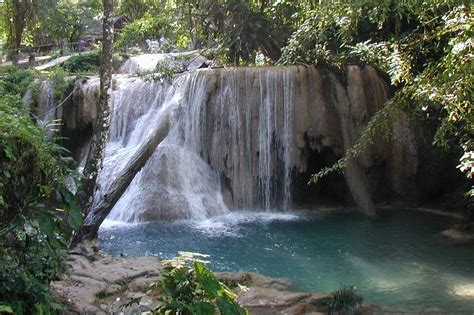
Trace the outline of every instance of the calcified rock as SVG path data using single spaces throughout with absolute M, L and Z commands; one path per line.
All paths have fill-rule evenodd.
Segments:
M 72 130 L 83 130 L 94 124 L 93 123 L 97 116 L 96 106 L 99 96 L 99 86 L 100 82 L 99 78 L 93 77 L 81 82 L 76 82 L 75 87 L 75 92 L 72 97 L 73 97 L 72 102 L 68 103 L 64 106 L 64 110 L 63 121 L 66 128 Z M 80 107 L 76 105 L 80 103 Z
M 316 188 L 305 186 L 310 174 L 333 162 L 354 144 L 365 125 L 377 110 L 381 108 L 390 94 L 389 87 L 373 68 L 353 65 L 348 67 L 345 84 L 332 72 L 326 68 L 297 67 L 233 68 L 194 71 L 178 77 L 172 85 L 155 83 L 125 76 L 116 76 L 113 113 L 103 170 L 99 180 L 98 200 L 129 162 L 130 158 L 162 118 L 162 107 L 173 107 L 168 135 L 135 178 L 108 218 L 125 221 L 148 221 L 206 217 L 235 209 L 289 209 L 296 204 L 321 202 L 329 192 L 334 202 L 347 200 L 343 182 L 329 182 Z M 416 138 L 405 114 L 400 112 L 393 119 L 393 131 L 388 140 L 378 134 L 373 145 L 359 159 L 350 161 L 344 175 L 353 199 L 362 211 L 369 215 L 375 214 L 371 198 L 382 181 L 389 196 L 403 196 L 411 188 L 418 166 Z M 93 105 L 96 100 L 97 81 L 91 79 L 78 88 L 65 120 L 68 129 L 82 129 L 94 119 Z M 306 190 L 302 198 L 298 190 Z
M 217 272 L 216 275 L 218 279 L 229 287 L 233 289 L 239 286 L 252 287 L 266 288 L 284 291 L 289 291 L 293 289 L 293 284 L 288 279 L 278 278 L 272 278 L 266 277 L 257 273 L 249 272 Z
M 132 298 L 144 296 L 150 285 L 159 280 L 160 257 L 112 257 L 99 252 L 87 257 L 80 255 L 70 255 L 66 263 L 66 272 L 60 280 L 51 283 L 51 288 L 65 303 L 65 308 L 61 313 L 68 314 L 88 313 L 99 314 L 107 314 L 120 311 L 120 305 L 127 302 Z
M 117 73 L 124 74 L 141 74 L 155 70 L 158 63 L 168 60 L 170 63 L 178 65 L 184 70 L 194 70 L 199 68 L 208 61 L 205 57 L 199 54 L 198 51 L 190 51 L 188 52 L 171 53 L 153 54 L 145 54 L 129 57 L 119 69 Z

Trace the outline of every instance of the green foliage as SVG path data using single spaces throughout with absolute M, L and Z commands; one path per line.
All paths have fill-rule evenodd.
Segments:
M 162 295 L 158 300 L 162 303 L 156 310 L 158 314 L 169 314 L 173 313 L 186 314 L 201 314 L 206 315 L 217 314 L 217 309 L 221 315 L 233 315 L 248 314 L 247 310 L 239 306 L 235 301 L 235 294 L 216 278 L 214 274 L 204 266 L 205 261 L 200 260 L 195 257 L 205 258 L 209 256 L 192 253 L 180 253 L 179 256 L 169 261 L 165 261 L 162 270 L 162 279 L 155 286 L 161 290 Z
M 265 1 L 265 5 L 257 3 L 257 1 L 240 0 L 222 1 L 196 0 L 188 1 L 168 1 L 165 6 L 160 6 L 152 1 L 123 1 L 119 7 L 121 13 L 127 18 L 128 22 L 123 29 L 116 44 L 117 48 L 122 49 L 136 45 L 143 49 L 147 49 L 146 40 L 152 40 L 165 39 L 160 44 L 157 51 L 170 51 L 174 49 L 212 49 L 219 52 L 219 56 L 225 63 L 236 64 L 254 64 L 258 51 L 271 60 L 277 60 L 280 55 L 280 48 L 285 45 L 287 40 L 302 17 L 305 6 L 299 2 L 285 0 L 273 1 Z
M 3 313 L 13 313 L 13 309 L 9 306 L 5 305 L 0 305 L 0 312 Z
M 31 85 L 34 79 L 37 77 L 38 73 L 36 70 L 23 70 L 14 66 L 12 66 L 7 68 L 2 76 L 0 76 L 0 95 L 4 95 L 7 94 L 12 95 L 23 96 Z
M 166 36 L 170 35 L 167 26 L 167 20 L 160 16 L 157 16 L 146 13 L 141 17 L 137 19 L 132 22 L 125 25 L 115 46 L 120 49 L 133 46 L 139 44 L 144 46 L 146 39 L 158 39 L 162 36 Z
M 84 53 L 80 55 L 73 56 L 65 62 L 63 63 L 62 68 L 66 71 L 74 73 L 93 72 L 98 72 L 100 65 L 101 55 L 100 51 L 94 51 L 90 52 Z
M 177 16 L 177 24 L 182 25 L 178 29 L 187 32 L 192 31 L 188 39 L 192 49 L 209 48 L 217 48 L 221 53 L 225 62 L 232 64 L 252 64 L 255 60 L 256 54 L 259 50 L 266 56 L 272 59 L 278 59 L 281 45 L 285 42 L 285 37 L 291 33 L 290 23 L 275 23 L 280 18 L 286 22 L 291 19 L 291 10 L 282 9 L 291 7 L 287 1 L 268 9 L 260 8 L 252 1 L 243 0 L 219 1 L 193 0 L 195 1 L 177 1 L 172 7 Z M 278 15 L 271 17 L 272 12 Z
M 31 44 L 35 46 L 37 45 L 55 43 L 62 45 L 63 39 L 70 43 L 77 42 L 85 32 L 99 22 L 99 15 L 101 11 L 101 0 L 76 1 L 72 0 L 61 0 L 59 1 L 53 1 L 46 5 L 41 6 L 34 23 L 27 29 L 26 36 L 31 38 Z
M 49 289 L 49 282 L 56 279 L 63 270 L 62 261 L 66 254 L 65 248 L 68 236 L 66 226 L 76 228 L 82 221 L 81 214 L 70 191 L 65 187 L 64 178 L 73 175 L 59 159 L 60 148 L 52 142 L 47 141 L 44 131 L 30 120 L 27 112 L 21 109 L 21 100 L 18 96 L 1 95 L 0 101 L 0 255 L 0 305 L 6 313 L 10 308 L 15 314 L 56 313 L 59 307 Z
M 362 304 L 363 298 L 357 291 L 355 287 L 353 286 L 344 285 L 339 289 L 331 293 L 329 298 L 325 304 L 325 309 L 331 314 L 334 312 L 342 313 L 353 310 L 357 308 Z
M 20 97 L 24 96 L 29 89 L 32 90 L 32 98 L 37 97 L 38 89 L 40 84 L 34 80 L 40 79 L 50 81 L 53 87 L 55 99 L 59 99 L 67 90 L 69 90 L 74 82 L 73 78 L 69 79 L 66 78 L 70 75 L 60 67 L 53 68 L 51 72 L 45 74 L 33 69 L 22 69 L 13 66 L 7 68 L 3 76 L 0 77 L 0 95 L 12 95 Z
M 117 13 L 122 15 L 129 21 L 133 21 L 142 18 L 146 13 L 153 12 L 155 15 L 160 8 L 161 10 L 161 2 L 154 0 L 121 0 L 118 4 L 117 9 Z
M 71 90 L 73 85 L 74 85 L 75 79 L 74 77 L 67 77 L 70 75 L 66 72 L 60 67 L 56 67 L 48 74 L 46 79 L 50 82 L 54 91 L 54 96 L 56 100 L 60 100 L 61 98 L 65 97 L 65 93 Z
M 355 2 L 335 1 L 319 5 L 309 12 L 306 19 L 291 37 L 288 46 L 284 48 L 280 64 L 296 64 L 327 63 L 343 68 L 349 62 L 360 62 L 369 64 L 387 73 L 396 91 L 388 106 L 402 109 L 409 112 L 414 117 L 437 122 L 437 132 L 433 143 L 446 148 L 451 144 L 461 147 L 464 153 L 459 168 L 466 172 L 467 177 L 472 178 L 469 166 L 474 164 L 473 158 L 474 115 L 472 108 L 474 77 L 473 51 L 474 23 L 472 4 L 465 1 L 382 1 L 360 0 Z M 370 139 L 378 127 L 389 124 L 389 115 L 382 113 L 373 117 L 371 122 L 354 148 L 347 152 L 347 156 L 331 167 L 324 169 L 313 177 L 313 182 L 329 172 L 343 169 L 348 158 L 356 157 L 364 147 L 370 144 Z M 392 109 L 382 109 L 386 113 Z

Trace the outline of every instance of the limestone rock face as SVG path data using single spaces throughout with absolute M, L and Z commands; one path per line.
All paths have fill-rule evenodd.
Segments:
M 149 71 L 153 71 L 160 62 L 189 71 L 200 68 L 208 62 L 208 59 L 201 55 L 196 51 L 192 51 L 188 52 L 169 53 L 153 54 L 145 54 L 129 57 L 118 70 L 118 73 L 125 74 L 143 74 Z
M 132 221 L 170 220 L 218 214 L 222 208 L 237 209 L 286 209 L 297 206 L 313 206 L 326 200 L 341 203 L 353 200 L 365 214 L 374 215 L 373 199 L 380 201 L 396 199 L 412 200 L 418 196 L 415 187 L 420 162 L 419 157 L 417 128 L 404 112 L 399 111 L 393 114 L 390 132 L 377 134 L 372 145 L 356 159 L 349 161 L 343 177 L 334 176 L 318 185 L 306 186 L 311 174 L 333 163 L 355 144 L 365 126 L 377 110 L 383 107 L 391 92 L 388 85 L 374 69 L 368 66 L 352 65 L 347 68 L 344 80 L 325 67 L 281 67 L 202 69 L 182 75 L 170 86 L 121 75 L 115 77 L 114 104 L 110 137 L 100 185 L 106 186 L 126 164 L 129 153 L 136 149 L 144 137 L 160 117 L 160 108 L 173 103 L 177 108 L 172 118 L 170 134 L 134 180 L 118 205 L 123 210 L 111 211 L 117 213 L 133 207 L 133 215 L 119 216 L 121 220 Z M 78 84 L 72 103 L 63 109 L 65 128 L 80 135 L 96 118 L 95 106 L 98 96 L 98 79 L 94 78 Z
M 72 130 L 83 130 L 85 129 L 94 122 L 97 116 L 96 104 L 99 97 L 99 78 L 91 78 L 84 82 L 77 82 L 73 96 L 72 103 L 68 103 L 64 108 L 63 121 L 66 128 Z

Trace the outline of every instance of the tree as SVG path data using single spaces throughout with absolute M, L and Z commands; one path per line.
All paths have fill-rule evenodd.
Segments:
M 113 8 L 113 0 L 103 0 L 104 13 L 103 24 L 103 40 L 102 55 L 100 71 L 100 95 L 97 107 L 97 117 L 94 128 L 91 143 L 83 173 L 83 180 L 80 193 L 78 193 L 78 202 L 84 214 L 87 214 L 92 203 L 97 186 L 96 181 L 102 167 L 103 160 L 105 153 L 105 146 L 107 141 L 110 121 L 110 116 L 112 97 L 112 57 L 114 29 L 112 16 Z
M 34 19 L 38 4 L 36 0 L 7 0 L 4 4 L 4 13 L 5 24 L 9 26 L 7 33 L 7 48 L 10 49 L 12 61 L 14 65 L 18 65 L 18 55 L 24 32 L 28 23 L 30 23 Z
M 127 188 L 135 176 L 143 167 L 154 152 L 156 148 L 166 137 L 169 131 L 169 120 L 165 115 L 169 115 L 172 109 L 169 107 L 156 127 L 155 131 L 136 152 L 129 163 L 108 190 L 101 195 L 99 200 L 96 202 L 94 207 L 88 212 L 83 224 L 74 237 L 71 243 L 71 248 L 79 243 L 86 240 L 91 240 L 97 237 L 97 233 L 100 226 Z
M 46 44 L 61 44 L 64 39 L 71 43 L 77 42 L 88 28 L 94 24 L 98 15 L 102 12 L 102 7 L 98 0 L 79 1 L 71 0 L 61 0 L 55 2 L 48 6 L 40 8 L 41 12 L 38 15 L 33 26 L 28 28 L 26 33 L 31 39 L 31 43 L 35 46 Z

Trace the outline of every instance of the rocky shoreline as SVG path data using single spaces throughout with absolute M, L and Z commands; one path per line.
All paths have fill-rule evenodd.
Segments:
M 156 307 L 156 297 L 149 292 L 149 286 L 159 279 L 160 258 L 151 256 L 143 257 L 130 257 L 110 256 L 100 251 L 93 254 L 71 254 L 67 261 L 67 271 L 62 280 L 51 283 L 52 289 L 66 304 L 65 314 L 130 314 L 145 313 Z M 254 273 L 246 272 L 226 273 L 216 273 L 219 279 L 237 292 L 239 303 L 250 310 L 250 314 L 321 314 L 324 301 L 328 298 L 328 294 L 300 292 L 293 291 L 291 282 L 287 280 L 270 278 Z M 121 310 L 120 306 L 138 297 L 142 297 L 140 305 Z M 247 287 L 245 291 L 240 290 L 237 284 Z
M 100 251 L 85 253 L 81 251 L 72 253 L 67 260 L 66 272 L 61 280 L 56 281 L 51 284 L 53 290 L 66 306 L 61 314 L 149 314 L 150 310 L 156 307 L 156 295 L 149 290 L 150 285 L 158 280 L 161 258 L 152 256 L 134 257 L 111 256 Z M 226 284 L 238 294 L 238 302 L 249 310 L 250 314 L 264 315 L 283 314 L 291 315 L 310 314 L 324 314 L 324 303 L 330 295 L 326 293 L 297 292 L 289 280 L 266 277 L 256 273 L 246 272 L 216 272 L 217 277 Z M 360 309 L 349 314 L 449 314 L 438 309 L 405 310 L 389 308 L 365 303 Z M 139 304 L 122 310 L 121 306 L 138 297 L 142 297 Z M 244 292 L 237 284 L 247 287 Z

